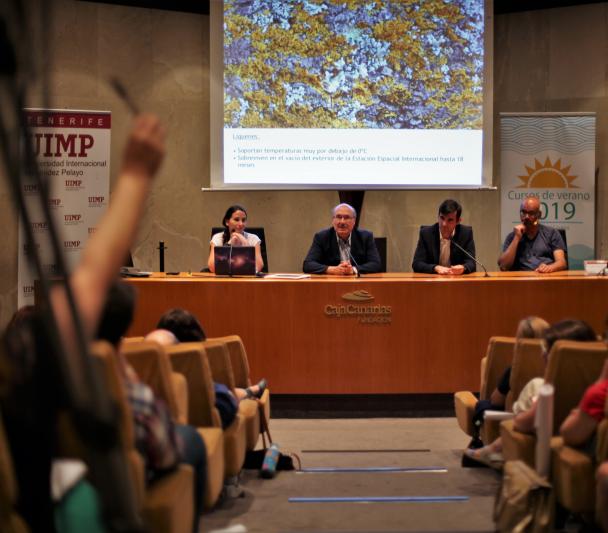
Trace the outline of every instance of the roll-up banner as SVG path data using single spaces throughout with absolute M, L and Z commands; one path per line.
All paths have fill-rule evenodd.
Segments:
M 522 200 L 531 195 L 538 197 L 541 203 L 541 223 L 565 230 L 567 243 L 569 269 L 583 269 L 583 260 L 595 258 L 595 167 L 596 121 L 595 113 L 526 113 L 518 114 L 504 113 L 500 115 L 501 149 L 501 234 L 502 242 L 519 222 L 519 208 Z
M 108 111 L 56 110 L 50 109 L 25 109 L 34 151 L 42 177 L 49 182 L 49 207 L 60 237 L 60 244 L 70 271 L 77 262 L 89 236 L 96 231 L 97 223 L 107 208 L 109 197 L 109 183 L 111 115 Z M 34 245 L 40 253 L 44 270 L 52 277 L 58 268 L 53 260 L 48 231 L 48 223 L 43 217 L 37 196 L 39 192 L 36 184 L 23 172 L 22 188 L 31 214 L 31 222 L 35 240 Z M 18 285 L 18 306 L 33 304 L 35 275 L 29 264 L 27 246 L 21 220 L 19 227 Z

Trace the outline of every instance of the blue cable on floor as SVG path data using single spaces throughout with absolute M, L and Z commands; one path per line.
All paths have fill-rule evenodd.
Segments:
M 419 503 L 436 502 L 440 503 L 445 502 L 468 501 L 470 497 L 466 496 L 398 496 L 396 497 L 293 497 L 288 499 L 288 503 Z
M 420 472 L 435 473 L 447 473 L 447 468 L 441 467 L 347 467 L 343 468 L 339 467 L 314 467 L 310 468 L 303 468 L 298 472 L 305 473 L 354 473 L 385 472 L 403 472 L 416 473 Z

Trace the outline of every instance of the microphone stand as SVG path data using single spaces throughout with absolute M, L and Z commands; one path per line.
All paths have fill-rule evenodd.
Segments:
M 353 262 L 356 269 L 356 275 L 358 279 L 359 277 L 360 279 L 361 275 L 358 263 L 357 263 L 352 254 L 350 250 L 348 251 L 352 264 Z
M 452 238 L 451 237 L 451 242 L 460 250 L 465 253 L 468 257 L 475 261 L 475 263 L 482 267 L 484 271 L 485 272 L 484 277 L 490 277 L 485 266 L 466 250 L 461 246 Z

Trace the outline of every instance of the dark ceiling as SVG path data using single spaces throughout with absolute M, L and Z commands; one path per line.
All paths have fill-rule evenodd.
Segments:
M 169 10 L 187 12 L 208 15 L 210 2 L 219 0 L 79 0 L 97 3 L 102 3 Z M 599 0 L 575 1 L 577 0 L 494 0 L 494 10 L 495 14 L 503 14 L 515 12 L 555 8 L 597 3 L 606 3 Z

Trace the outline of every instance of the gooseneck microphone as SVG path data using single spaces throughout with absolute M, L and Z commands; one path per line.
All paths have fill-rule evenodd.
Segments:
M 463 252 L 470 258 L 478 265 L 485 271 L 484 277 L 490 277 L 485 266 L 479 261 L 471 254 L 454 240 L 453 237 L 450 237 L 451 242 L 460 250 Z
M 360 269 L 358 264 L 354 258 L 350 250 L 348 250 L 349 256 L 352 263 L 354 263 L 354 265 L 356 269 L 356 275 L 359 279 L 361 276 Z
M 232 245 L 229 240 L 228 244 L 229 248 L 228 268 L 228 274 L 231 278 L 232 276 L 232 255 L 233 245 Z M 234 233 L 234 231 L 230 232 L 233 233 Z

